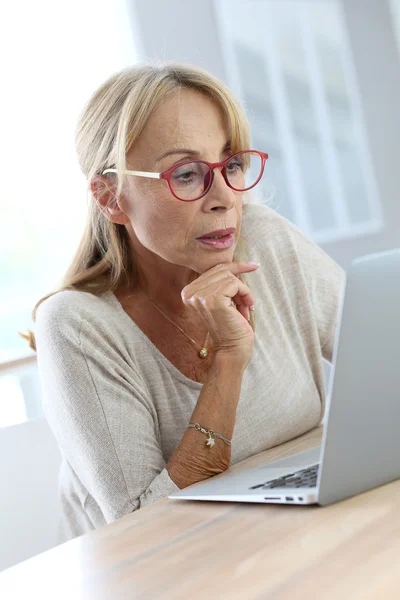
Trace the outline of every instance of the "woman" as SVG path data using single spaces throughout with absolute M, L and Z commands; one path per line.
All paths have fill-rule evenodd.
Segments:
M 92 200 L 87 228 L 61 290 L 38 303 L 36 341 L 46 414 L 63 452 L 61 491 L 67 538 L 87 532 L 194 483 L 226 470 L 231 464 L 304 433 L 321 422 L 325 406 L 323 358 L 331 359 L 343 271 L 320 249 L 289 222 L 264 206 L 244 203 L 244 191 L 260 180 L 267 155 L 261 152 L 246 153 L 250 148 L 248 127 L 243 112 L 226 87 L 201 69 L 180 65 L 131 67 L 111 77 L 95 92 L 82 113 L 77 130 L 77 149 L 80 165 L 89 182 Z M 254 333 L 253 308 L 257 316 L 257 329 Z

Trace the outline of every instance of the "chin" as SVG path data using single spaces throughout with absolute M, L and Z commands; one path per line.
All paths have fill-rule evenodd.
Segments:
M 210 251 L 209 255 L 200 260 L 195 267 L 193 267 L 195 271 L 201 274 L 209 270 L 219 264 L 230 263 L 234 261 L 234 251 L 231 249 L 223 251 L 218 251 L 211 253 Z

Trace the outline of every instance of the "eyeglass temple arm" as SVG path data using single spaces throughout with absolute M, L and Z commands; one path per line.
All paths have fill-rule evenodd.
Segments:
M 153 178 L 158 179 L 162 178 L 160 173 L 150 172 L 146 172 L 129 170 L 124 170 L 124 174 Z M 103 176 L 104 175 L 108 173 L 117 173 L 117 169 L 107 169 L 102 172 Z

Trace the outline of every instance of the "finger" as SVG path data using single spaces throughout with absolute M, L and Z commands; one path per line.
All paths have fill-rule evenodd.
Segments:
M 236 275 L 242 273 L 254 271 L 258 269 L 260 265 L 260 263 L 252 261 L 236 261 L 229 263 L 220 263 L 216 265 L 210 269 L 201 274 L 197 280 L 201 278 L 206 277 L 215 273 L 223 272 L 228 270 Z
M 219 285 L 220 280 L 232 279 L 233 277 L 238 280 L 240 280 L 236 277 L 242 273 L 256 270 L 259 266 L 258 263 L 233 263 L 229 264 L 221 264 L 214 267 L 201 275 L 182 290 L 181 295 L 183 301 L 193 295 L 204 293 L 213 285 Z
M 251 272 L 256 270 L 260 267 L 260 263 L 252 261 L 238 261 L 231 263 L 228 267 L 228 269 L 235 275 L 237 275 L 241 273 Z
M 240 311 L 241 306 L 250 307 L 254 305 L 254 300 L 250 288 L 228 270 L 215 273 L 210 277 L 201 279 L 202 281 L 197 280 L 182 290 L 182 299 L 185 304 L 193 303 L 195 298 L 202 299 L 220 296 L 224 298 L 226 306 L 230 306 L 232 298 Z
M 236 295 L 232 297 L 232 299 L 236 305 L 237 309 L 241 311 L 244 316 L 249 320 L 250 312 L 251 311 L 255 310 L 254 303 L 254 298 L 251 292 L 250 288 L 241 282 L 241 284 Z M 242 312 L 242 308 L 244 309 Z
M 231 274 L 229 278 L 225 278 L 195 294 L 186 298 L 185 303 L 191 306 L 197 311 L 203 314 L 204 318 L 209 319 L 216 312 L 223 308 L 223 310 L 236 310 L 249 322 L 249 305 L 253 306 L 253 298 L 250 289 L 236 277 Z M 235 299 L 236 308 L 232 304 L 232 298 Z
M 220 285 L 213 291 L 221 297 L 225 297 L 229 302 L 229 309 L 236 310 L 248 321 L 250 321 L 250 309 L 254 310 L 254 300 L 251 291 L 248 286 L 235 277 L 233 281 L 235 287 L 237 291 L 234 295 L 230 295 L 234 292 L 234 288 L 230 286 L 226 280 L 221 281 Z
M 250 321 L 250 311 L 249 307 L 242 305 L 236 305 L 236 304 L 232 298 L 231 303 L 231 305 L 233 309 L 238 311 L 239 312 L 249 321 Z

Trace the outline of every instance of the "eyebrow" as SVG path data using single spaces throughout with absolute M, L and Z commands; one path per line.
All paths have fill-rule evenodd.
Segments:
M 182 154 L 194 156 L 198 156 L 199 152 L 195 150 L 187 148 L 178 148 L 180 149 L 175 149 L 169 150 L 160 156 L 156 161 L 156 163 L 158 163 L 162 160 L 168 156 L 176 154 Z M 224 152 L 231 148 L 231 143 L 229 140 L 224 146 L 222 150 L 222 152 Z

